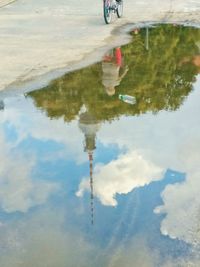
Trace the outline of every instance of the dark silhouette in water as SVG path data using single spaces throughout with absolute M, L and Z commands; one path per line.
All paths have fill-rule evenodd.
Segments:
M 0 100 L 0 110 L 4 110 L 5 105 L 4 104 L 3 100 Z

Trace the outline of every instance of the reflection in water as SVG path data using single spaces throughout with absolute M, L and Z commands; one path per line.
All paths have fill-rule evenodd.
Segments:
M 59 186 L 55 183 L 41 179 L 33 179 L 32 175 L 32 169 L 36 162 L 35 158 L 24 151 L 16 150 L 17 142 L 12 142 L 12 133 L 9 142 L 7 141 L 8 135 L 7 137 L 4 133 L 2 125 L 0 128 L 0 146 L 1 150 L 0 157 L 0 182 L 1 186 L 0 191 L 0 197 L 1 209 L 8 214 L 18 212 L 27 212 L 31 208 L 38 205 L 41 205 L 46 202 L 49 197 L 54 193 L 58 191 Z
M 0 100 L 0 110 L 3 110 L 4 108 L 4 104 L 3 100 Z
M 163 202 L 161 206 L 157 206 L 155 209 L 155 213 L 161 214 L 163 213 L 166 215 L 164 219 L 161 224 L 161 231 L 163 235 L 169 235 L 171 238 L 176 239 L 183 240 L 188 243 L 193 245 L 195 247 L 200 248 L 200 200 L 199 196 L 200 180 L 200 167 L 199 169 L 200 151 L 199 138 L 195 140 L 187 140 L 184 147 L 181 152 L 182 154 L 180 158 L 183 162 L 186 173 L 187 171 L 187 176 L 186 180 L 182 183 L 175 184 L 170 186 L 167 186 L 162 193 Z
M 49 117 L 54 118 L 64 117 L 65 121 L 71 121 L 77 116 L 82 106 L 85 105 L 90 113 L 99 121 L 111 120 L 122 115 L 136 115 L 149 112 L 156 113 L 162 110 L 177 110 L 181 105 L 192 90 L 196 77 L 199 72 L 199 68 L 196 64 L 195 58 L 199 55 L 199 49 L 198 44 L 200 36 L 198 29 L 188 28 L 184 28 L 180 26 L 165 25 L 150 29 L 149 30 L 151 37 L 149 41 L 149 50 L 147 51 L 145 47 L 146 29 L 141 29 L 136 36 L 133 31 L 133 42 L 116 51 L 111 51 L 103 58 L 103 62 L 91 66 L 76 72 L 70 73 L 59 79 L 54 81 L 48 86 L 42 90 L 36 91 L 29 94 L 34 100 L 36 106 L 43 109 Z M 123 104 L 118 99 L 118 94 L 124 94 L 134 96 L 138 103 L 132 107 Z M 124 68 L 122 76 L 126 75 L 122 80 L 117 78 L 120 67 L 123 61 Z M 114 97 L 107 98 L 103 84 L 108 88 L 113 88 L 108 93 Z M 114 95 L 114 91 L 113 87 L 117 86 L 117 95 Z M 113 66 L 118 69 L 113 75 Z M 101 69 L 106 65 L 106 71 Z M 129 68 L 128 73 L 125 65 Z
M 150 184 L 152 182 L 163 178 L 163 171 L 161 167 L 156 165 L 148 160 L 138 151 L 128 151 L 125 153 L 119 154 L 118 158 L 113 160 L 106 164 L 97 165 L 94 170 L 95 184 L 95 188 L 94 192 L 103 205 L 110 206 L 117 206 L 117 202 L 116 198 L 117 194 L 127 194 L 135 188 Z M 78 196 L 82 196 L 84 192 L 88 190 L 88 180 L 83 179 L 79 186 Z
M 91 195 L 90 193 L 91 205 L 91 222 L 93 225 L 94 221 L 94 199 L 93 180 L 93 153 L 96 148 L 95 141 L 96 137 L 96 133 L 98 130 L 100 126 L 96 119 L 87 112 L 83 112 L 85 113 L 80 114 L 79 121 L 79 127 L 84 134 L 85 136 L 85 151 L 88 153 L 90 165 L 90 187 Z
M 199 56 L 200 31 L 194 28 L 170 25 L 161 25 L 154 28 L 138 29 L 132 32 L 133 41 L 126 46 L 109 51 L 104 57 L 102 62 L 64 76 L 52 82 L 45 88 L 29 93 L 27 97 L 13 97 L 4 100 L 5 107 L 0 113 L 0 266 L 5 267 L 64 267 L 68 266 L 93 267 L 145 266 L 152 267 L 200 266 L 199 212 L 200 208 L 199 193 L 200 118 L 199 101 L 200 97 Z M 127 105 L 118 99 L 118 94 L 133 95 L 137 100 L 135 105 Z M 81 139 L 84 139 L 84 154 Z
M 103 71 L 102 78 L 102 84 L 104 85 L 106 92 L 109 96 L 111 96 L 115 94 L 115 87 L 120 85 L 120 83 L 121 81 L 128 71 L 128 66 L 123 66 L 122 60 L 123 60 L 122 56 L 121 49 L 122 48 L 118 47 L 114 49 L 113 49 L 106 54 L 103 59 L 102 64 L 102 73 Z M 121 71 L 122 68 L 122 73 L 120 73 Z

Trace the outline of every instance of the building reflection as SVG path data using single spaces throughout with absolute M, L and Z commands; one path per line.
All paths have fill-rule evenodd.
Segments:
M 0 110 L 4 110 L 5 104 L 4 106 L 4 101 L 2 100 L 0 100 Z
M 79 127 L 80 129 L 83 133 L 85 138 L 84 143 L 84 151 L 88 153 L 89 164 L 90 174 L 90 199 L 91 219 L 91 223 L 93 226 L 94 222 L 94 191 L 93 172 L 93 160 L 94 152 L 96 148 L 96 134 L 98 131 L 100 127 L 100 123 L 98 122 L 94 116 L 87 111 L 84 112 L 79 115 Z

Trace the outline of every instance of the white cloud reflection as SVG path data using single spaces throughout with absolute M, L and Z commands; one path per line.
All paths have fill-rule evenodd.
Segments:
M 77 164 L 81 163 L 87 160 L 87 156 L 83 152 L 83 145 L 81 141 L 84 138 L 77 126 L 76 120 L 67 126 L 62 119 L 52 121 L 43 113 L 39 110 L 36 110 L 33 105 L 32 100 L 20 97 L 9 98 L 5 100 L 6 107 L 2 113 L 0 113 L 0 124 L 1 122 L 0 134 L 0 206 L 7 212 L 13 212 L 17 211 L 26 212 L 30 208 L 37 205 L 45 203 L 51 194 L 58 190 L 58 184 L 42 180 L 42 177 L 32 179 L 31 176 L 32 171 L 37 167 L 37 161 L 33 152 L 28 147 L 25 149 L 20 147 L 22 143 L 30 138 L 33 138 L 42 142 L 52 141 L 65 146 L 54 153 L 46 153 L 42 158 L 42 160 L 54 161 L 57 158 L 72 159 L 76 160 Z M 4 135 L 5 130 L 4 125 L 9 129 L 6 138 Z
M 200 199 L 199 195 L 200 189 L 200 169 L 199 165 L 200 159 L 200 139 L 198 140 L 189 140 L 182 149 L 180 158 L 185 166 L 186 172 L 187 173 L 185 181 L 181 183 L 177 183 L 172 185 L 168 185 L 165 189 L 162 194 L 163 204 L 155 209 L 155 213 L 162 213 L 166 214 L 166 215 L 161 224 L 161 232 L 165 235 L 182 240 L 195 246 L 200 246 Z
M 66 215 L 66 208 L 58 207 L 50 207 L 48 208 L 42 208 L 37 210 L 28 216 L 24 216 L 20 219 L 14 218 L 7 222 L 0 225 L 0 247 L 2 251 L 0 259 L 0 266 L 7 267 L 56 267 L 54 266 L 64 267 L 68 266 L 73 267 L 77 266 L 82 267 L 122 267 L 139 267 L 137 266 L 148 267 L 160 266 L 165 267 L 174 267 L 178 266 L 185 267 L 191 266 L 195 267 L 199 266 L 199 261 L 195 255 L 189 256 L 178 256 L 174 258 L 167 254 L 164 259 L 158 248 L 153 247 L 148 245 L 148 241 L 144 235 L 140 234 L 133 236 L 129 236 L 128 243 L 122 242 L 117 242 L 114 247 L 105 246 L 101 246 L 96 238 L 88 238 L 88 228 L 86 233 L 80 231 L 75 224 L 70 225 Z
M 45 203 L 46 201 L 53 192 L 57 191 L 58 187 L 56 184 L 41 180 L 34 180 L 31 178 L 31 174 L 35 161 L 33 157 L 23 155 L 18 151 L 14 151 L 11 143 L 7 143 L 4 137 L 3 130 L 2 132 L 0 128 L 0 145 L 1 149 L 0 154 L 0 202 L 1 208 L 5 211 L 9 213 L 18 211 L 23 212 L 29 211 L 28 209 L 37 205 Z
M 33 213 L 29 216 L 21 218 L 20 220 L 14 219 L 0 227 L 0 247 L 4 253 L 1 253 L 0 260 L 0 266 L 5 267 L 53 267 L 57 266 L 61 267 L 72 266 L 93 266 L 90 263 L 93 250 L 93 245 L 86 242 L 83 236 L 80 232 L 70 229 L 66 230 L 64 226 L 65 222 L 65 210 L 59 208 L 57 209 L 53 208 L 47 209 L 42 208 Z
M 192 244 L 198 244 L 200 239 L 199 236 L 199 209 L 200 205 L 198 188 L 200 188 L 199 179 L 200 171 L 199 166 L 200 158 L 199 160 L 200 111 L 199 107 L 200 91 L 197 90 L 191 94 L 188 101 L 177 111 L 172 113 L 168 112 L 162 112 L 155 116 L 148 114 L 139 117 L 127 118 L 122 118 L 111 123 L 105 123 L 101 128 L 97 135 L 101 143 L 109 147 L 109 145 L 115 143 L 121 148 L 126 148 L 129 152 L 120 156 L 116 159 L 105 165 L 97 165 L 94 170 L 94 176 L 95 184 L 94 186 L 95 194 L 104 205 L 109 205 L 113 206 L 117 205 L 116 194 L 127 194 L 135 188 L 141 186 L 147 185 L 152 181 L 157 180 L 162 178 L 162 171 L 168 168 L 187 173 L 187 179 L 184 183 L 171 185 L 166 188 L 162 195 L 164 203 L 162 207 L 156 209 L 157 213 L 163 211 L 166 215 L 165 219 L 162 221 L 161 228 L 162 233 L 171 237 L 180 239 Z M 80 140 L 83 140 L 83 135 L 80 133 L 76 122 L 66 125 L 61 119 L 52 121 L 39 111 L 32 113 L 32 107 L 26 107 L 27 114 L 12 107 L 11 103 L 9 108 L 5 112 L 5 118 L 3 122 L 9 121 L 17 129 L 18 135 L 18 143 L 23 139 L 30 135 L 35 138 L 41 140 L 53 140 L 66 145 L 69 157 L 81 162 L 87 159 L 87 155 L 82 152 L 83 148 Z M 87 190 L 89 190 L 89 181 L 88 178 L 81 182 L 77 195 L 80 196 Z M 32 205 L 31 203 L 41 201 L 37 200 L 31 200 L 28 198 L 27 204 L 20 209 L 25 210 Z M 22 181 L 26 180 L 23 176 L 26 177 L 32 166 L 30 162 L 27 167 L 28 171 L 24 170 L 22 175 Z M 34 189 L 34 185 L 32 183 L 25 183 L 26 187 Z M 30 112 L 31 113 L 32 121 L 26 119 Z M 5 206 L 9 211 L 9 201 Z M 10 164 L 8 168 L 15 170 Z M 187 140 L 192 140 L 191 144 Z M 29 189 L 30 196 L 32 191 Z M 23 105 L 26 105 L 25 100 Z
M 200 91 L 200 77 L 199 75 L 197 81 L 194 86 L 196 90 L 192 92 L 184 104 L 175 112 L 161 112 L 155 116 L 148 114 L 132 118 L 124 118 L 113 123 L 111 128 L 109 124 L 102 127 L 99 133 L 100 140 L 107 146 L 111 143 L 117 143 L 120 148 L 127 148 L 141 151 L 143 156 L 148 162 L 152 162 L 164 170 L 170 168 L 182 173 L 186 172 L 186 181 L 182 183 L 178 183 L 167 186 L 162 195 L 164 204 L 160 207 L 158 207 L 154 210 L 158 213 L 164 212 L 166 215 L 161 224 L 161 232 L 169 237 L 179 239 L 194 245 L 200 245 L 200 200 L 199 196 L 200 180 L 200 169 L 199 165 L 200 159 L 200 111 L 199 107 Z M 104 178 L 104 183 L 108 183 Z M 198 264 L 190 266 L 200 266 Z
M 116 195 L 119 194 L 126 194 L 130 192 L 135 188 L 147 185 L 153 181 L 157 180 L 162 179 L 163 176 L 162 169 L 143 157 L 143 155 L 137 151 L 130 151 L 125 154 L 120 155 L 117 159 L 112 161 L 105 165 L 99 164 L 95 166 L 94 171 L 94 193 L 100 200 L 103 205 L 117 206 Z M 79 186 L 79 190 L 76 194 L 78 197 L 82 196 L 85 190 L 90 191 L 89 177 L 82 180 Z
M 84 138 L 77 125 L 77 121 L 73 121 L 68 124 L 64 122 L 63 118 L 55 119 L 53 120 L 46 116 L 45 113 L 40 110 L 36 109 L 31 99 L 24 99 L 24 97 L 19 97 L 19 99 L 13 98 L 8 99 L 5 101 L 6 105 L 3 115 L 0 119 L 0 123 L 7 123 L 14 128 L 17 134 L 17 137 L 14 144 L 18 144 L 23 141 L 31 137 L 42 142 L 51 141 L 61 144 L 64 148 L 60 150 L 57 156 L 67 159 L 71 159 L 75 160 L 78 165 L 86 161 L 87 161 L 87 156 L 83 151 L 83 143 L 82 141 Z M 55 159 L 55 153 L 54 156 Z

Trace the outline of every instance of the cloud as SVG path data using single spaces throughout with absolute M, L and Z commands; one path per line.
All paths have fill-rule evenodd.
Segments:
M 131 150 L 137 150 L 141 151 L 145 158 L 159 166 L 165 169 L 170 168 L 181 172 L 185 172 L 185 165 L 182 159 L 180 160 L 182 154 L 182 150 L 185 146 L 188 140 L 195 140 L 196 145 L 198 145 L 200 129 L 200 111 L 199 107 L 200 91 L 200 76 L 199 74 L 197 81 L 194 85 L 194 90 L 188 97 L 183 105 L 178 110 L 173 112 L 161 111 L 155 115 L 149 113 L 138 116 L 123 116 L 118 120 L 113 121 L 112 124 L 103 124 L 98 133 L 98 137 L 105 146 L 109 146 L 111 144 L 116 144 L 121 148 L 125 148 Z M 187 157 L 186 152 L 183 156 Z
M 107 267 L 136 267 L 140 266 L 143 267 L 152 267 L 156 266 L 167 267 L 196 267 L 200 266 L 200 262 L 199 255 L 194 253 L 187 255 L 179 255 L 173 259 L 170 255 L 165 255 L 165 259 L 160 253 L 158 247 L 149 247 L 146 239 L 145 241 L 145 237 L 139 236 L 135 236 L 137 237 L 133 237 L 128 246 L 129 247 L 123 246 L 115 250 L 113 254 L 110 258 L 109 265 L 108 263 Z
M 7 143 L 4 137 L 3 130 L 2 132 L 0 128 L 0 145 L 1 149 L 0 154 L 0 202 L 1 208 L 5 211 L 9 213 L 18 211 L 22 212 L 26 212 L 29 208 L 45 203 L 51 194 L 58 190 L 59 187 L 58 184 L 52 183 L 39 179 L 35 180 L 31 178 L 31 173 L 33 168 L 35 164 L 35 161 L 33 157 L 23 155 L 18 151 L 14 151 L 11 143 Z
M 70 230 L 63 227 L 65 223 L 65 211 L 61 208 L 52 208 L 45 209 L 43 208 L 32 213 L 31 215 L 22 217 L 20 220 L 15 218 L 6 223 L 0 227 L 0 247 L 3 251 L 0 258 L 0 266 L 7 267 L 45 267 L 43 266 L 51 267 L 60 266 L 58 267 L 75 266 L 92 267 L 92 259 L 94 247 L 85 240 L 83 236 L 78 230 L 70 229 Z
M 44 112 L 36 109 L 31 99 L 24 99 L 24 97 L 20 97 L 17 102 L 16 99 L 6 99 L 6 107 L 3 113 L 3 116 L 0 116 L 0 122 L 2 125 L 6 123 L 16 131 L 16 136 L 15 145 L 19 144 L 30 137 L 40 141 L 41 142 L 52 141 L 63 145 L 63 149 L 60 150 L 57 156 L 67 159 L 68 158 L 75 160 L 78 165 L 86 161 L 87 161 L 87 156 L 84 152 L 83 142 L 80 140 L 84 140 L 84 136 L 79 130 L 77 121 L 73 121 L 67 124 L 62 118 L 56 119 L 51 119 L 46 116 Z
M 159 251 L 159 247 L 153 247 L 148 245 L 148 241 L 143 234 L 128 238 L 128 242 L 117 242 L 114 247 L 102 247 L 98 245 L 98 240 L 88 239 L 86 234 L 77 229 L 75 224 L 69 225 L 67 221 L 66 208 L 60 208 L 51 207 L 40 209 L 34 212 L 29 216 L 18 219 L 16 217 L 6 223 L 0 225 L 0 246 L 2 253 L 0 259 L 0 266 L 7 267 L 45 267 L 53 267 L 57 266 L 62 267 L 70 266 L 89 267 L 99 266 L 104 267 L 139 267 L 152 267 L 156 266 L 169 267 L 174 267 L 178 266 L 185 267 L 191 266 L 198 267 L 200 262 L 197 255 L 181 255 L 175 258 L 171 258 L 170 255 L 166 255 L 163 260 L 163 256 Z
M 200 200 L 199 196 L 200 180 L 200 169 L 199 165 L 200 159 L 200 140 L 193 140 L 189 140 L 181 150 L 181 154 L 180 159 L 183 163 L 185 167 L 187 174 L 185 182 L 168 185 L 162 193 L 163 205 L 155 208 L 155 213 L 163 213 L 166 215 L 161 224 L 161 230 L 162 234 L 170 236 L 172 238 L 176 238 L 184 241 L 195 246 L 200 246 Z
M 158 166 L 147 160 L 137 151 L 130 151 L 125 154 L 120 155 L 117 159 L 112 161 L 105 165 L 100 164 L 95 166 L 94 171 L 94 192 L 95 196 L 99 198 L 102 204 L 104 205 L 117 206 L 116 195 L 119 194 L 126 194 L 130 192 L 135 188 L 147 185 L 153 181 L 161 179 L 163 176 L 163 170 Z M 79 186 L 79 191 L 75 194 L 79 197 L 83 195 L 84 191 L 90 191 L 89 177 L 82 180 Z
M 164 203 L 162 206 L 156 207 L 155 213 L 163 213 L 167 216 L 162 220 L 161 227 L 161 231 L 163 235 L 167 235 L 174 239 L 176 238 L 178 239 L 194 245 L 199 244 L 200 246 L 200 201 L 199 197 L 200 179 L 200 172 L 195 175 L 190 176 L 184 183 L 171 185 L 167 186 L 162 194 L 162 198 Z
M 0 247 L 2 252 L 0 259 L 0 266 L 7 267 L 45 267 L 53 267 L 57 266 L 62 267 L 70 266 L 89 267 L 99 266 L 104 267 L 139 267 L 137 266 L 148 267 L 160 266 L 165 267 L 180 266 L 184 267 L 189 266 L 200 266 L 193 264 L 198 263 L 195 258 L 184 257 L 173 259 L 167 254 L 164 260 L 159 251 L 159 247 L 154 248 L 149 246 L 145 236 L 141 234 L 130 237 L 124 242 L 116 242 L 113 248 L 108 246 L 103 247 L 99 246 L 98 241 L 87 237 L 86 233 L 80 231 L 75 224 L 70 225 L 67 219 L 66 208 L 56 207 L 40 208 L 28 216 L 24 216 L 20 219 L 14 218 L 0 225 Z
M 146 240 L 144 236 L 140 235 L 136 235 L 129 240 L 128 246 L 123 244 L 119 244 L 118 246 L 111 255 L 109 262 L 108 267 L 122 267 L 120 266 L 127 267 L 136 267 L 140 266 L 145 267 L 151 267 L 158 266 L 159 258 L 159 252 L 155 249 L 149 247 Z

